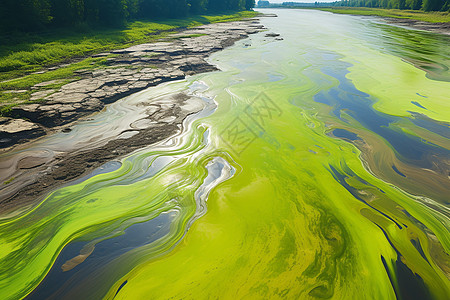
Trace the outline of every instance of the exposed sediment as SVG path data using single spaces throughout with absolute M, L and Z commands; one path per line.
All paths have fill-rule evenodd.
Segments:
M 58 91 L 52 90 L 40 91 L 32 94 L 32 100 L 43 100 L 39 103 L 23 104 L 12 108 L 11 115 L 17 119 L 24 119 L 22 126 L 16 127 L 17 120 L 7 118 L 0 120 L 0 148 L 8 147 L 23 141 L 44 135 L 51 129 L 67 124 L 92 113 L 100 110 L 107 104 L 129 95 L 164 82 L 182 79 L 188 75 L 217 70 L 214 66 L 206 62 L 205 58 L 211 54 L 233 44 L 237 40 L 244 38 L 259 31 L 263 28 L 256 20 L 246 20 L 234 22 L 209 24 L 197 27 L 172 34 L 164 41 L 133 46 L 128 48 L 95 55 L 93 57 L 112 56 L 107 59 L 107 68 L 95 70 L 81 70 L 76 73 L 82 79 L 63 85 Z M 35 88 L 53 84 L 53 82 L 39 83 Z
M 400 26 L 405 26 L 410 27 L 416 29 L 428 31 L 432 32 L 446 35 L 450 35 L 450 23 L 448 22 L 442 22 L 432 23 L 428 22 L 409 19 L 404 19 L 392 18 L 384 17 L 385 21 L 390 24 Z
M 54 187 L 75 179 L 81 175 L 85 174 L 109 161 L 117 159 L 135 150 L 155 143 L 168 138 L 180 131 L 184 119 L 189 115 L 202 110 L 205 106 L 201 99 L 183 93 L 179 93 L 172 96 L 154 100 L 144 101 L 138 104 L 144 112 L 135 122 L 131 117 L 129 128 L 125 128 L 112 137 L 106 139 L 98 144 L 81 149 L 72 149 L 58 154 L 53 151 L 45 151 L 45 153 L 31 151 L 22 155 L 19 150 L 19 154 L 0 159 L 1 180 L 5 180 L 4 175 L 14 179 L 0 187 L 1 194 L 0 199 L 0 210 L 3 214 L 20 206 L 31 205 L 39 201 L 39 197 Z

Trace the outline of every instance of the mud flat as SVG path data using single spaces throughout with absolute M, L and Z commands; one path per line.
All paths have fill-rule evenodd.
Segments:
M 398 26 L 405 26 L 410 27 L 416 29 L 428 31 L 441 34 L 450 35 L 450 24 L 449 22 L 445 22 L 433 23 L 415 20 L 407 19 L 400 19 L 394 18 L 384 17 L 382 18 L 386 23 Z
M 13 108 L 13 115 L 17 118 L 1 118 L 0 123 L 0 148 L 4 148 L 0 157 L 0 212 L 5 217 L 9 212 L 36 204 L 40 198 L 53 188 L 72 180 L 97 168 L 106 162 L 119 158 L 140 148 L 163 140 L 181 131 L 184 118 L 205 108 L 205 103 L 196 97 L 182 93 L 137 103 L 140 113 L 138 120 L 129 120 L 130 124 L 100 140 L 87 141 L 81 146 L 60 146 L 52 150 L 35 147 L 35 138 L 55 133 L 71 133 L 73 124 L 78 120 L 89 120 L 89 116 L 122 98 L 165 82 L 180 80 L 190 75 L 217 70 L 217 68 L 205 60 L 210 54 L 232 45 L 236 41 L 265 29 L 256 19 L 242 21 L 204 25 L 172 34 L 167 40 L 148 44 L 143 44 L 96 55 L 103 56 L 116 55 L 108 60 L 108 68 L 92 71 L 79 72 L 81 79 L 67 84 L 48 96 L 34 95 L 44 99 L 43 103 L 22 105 Z M 31 146 L 37 149 L 29 151 Z

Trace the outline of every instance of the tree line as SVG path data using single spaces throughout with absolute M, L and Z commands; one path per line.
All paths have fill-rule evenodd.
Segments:
M 215 12 L 247 10 L 254 8 L 255 0 L 2 0 L 0 4 L 0 30 L 12 30 L 16 29 L 28 31 L 51 27 L 65 27 L 83 23 L 106 26 L 123 26 L 128 20 L 141 19 L 170 18 L 180 18 L 192 14 L 211 13 Z
M 382 8 L 393 9 L 408 9 L 413 10 L 436 11 L 450 11 L 450 0 L 343 0 L 334 3 L 334 6 L 364 7 Z

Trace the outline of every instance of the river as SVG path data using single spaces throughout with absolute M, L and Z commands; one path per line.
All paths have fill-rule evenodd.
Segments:
M 220 71 L 193 76 L 183 80 L 154 87 L 116 102 L 106 110 L 75 126 L 70 134 L 57 134 L 40 141 L 37 147 L 52 152 L 68 145 L 87 144 L 95 134 L 111 136 L 119 126 L 138 120 L 139 111 L 130 109 L 133 103 L 158 99 L 181 93 L 203 100 L 204 110 L 185 119 L 182 133 L 162 142 L 136 151 L 119 161 L 109 162 L 93 173 L 52 192 L 37 207 L 0 220 L 0 298 L 5 299 L 141 299 L 278 299 L 446 299 L 450 293 L 449 232 L 450 109 L 449 100 L 450 37 L 386 24 L 375 18 L 341 15 L 309 10 L 263 10 L 279 16 L 260 18 L 269 31 L 256 34 L 210 57 L 209 61 L 219 67 Z M 273 32 L 280 36 L 265 36 Z

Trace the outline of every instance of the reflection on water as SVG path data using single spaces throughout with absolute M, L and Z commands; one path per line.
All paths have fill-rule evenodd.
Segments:
M 174 216 L 175 212 L 164 213 L 146 222 L 134 224 L 123 231 L 122 235 L 100 241 L 92 245 L 91 242 L 74 242 L 65 247 L 58 257 L 49 273 L 39 287 L 37 287 L 26 299 L 60 299 L 60 297 L 69 298 L 71 286 L 74 282 L 82 282 L 87 278 L 109 263 L 115 258 L 133 249 L 155 241 L 168 234 L 170 229 L 169 225 Z M 67 270 L 63 271 L 62 267 L 69 261 L 78 256 L 84 247 L 93 247 L 94 249 L 86 259 L 82 263 L 84 267 L 73 270 Z
M 204 100 L 206 108 L 184 120 L 182 133 L 160 143 L 143 148 L 117 162 L 112 162 L 54 192 L 40 206 L 25 214 L 0 221 L 2 250 L 0 265 L 5 272 L 0 275 L 0 294 L 2 298 L 65 299 L 105 298 L 109 299 L 182 298 L 281 298 L 394 299 L 398 298 L 445 299 L 450 292 L 448 255 L 450 247 L 449 235 L 448 180 L 450 158 L 448 90 L 448 37 L 380 24 L 358 17 L 306 10 L 277 10 L 278 18 L 262 18 L 262 23 L 284 39 L 279 41 L 260 33 L 212 56 L 209 60 L 224 71 L 199 75 L 177 83 L 154 88 L 119 102 L 90 121 L 73 127 L 70 147 L 87 143 L 91 135 L 102 136 L 144 126 L 135 104 L 147 97 L 154 99 L 184 91 Z M 35 156 L 51 156 L 65 138 L 55 134 L 27 151 L 38 151 Z M 257 103 L 263 94 L 265 101 Z
M 430 161 L 429 157 L 438 158 L 445 163 L 446 158 L 450 157 L 450 150 L 433 144 L 424 142 L 422 138 L 404 133 L 395 131 L 390 125 L 399 121 L 398 117 L 380 113 L 373 109 L 372 105 L 373 101 L 370 100 L 370 96 L 357 90 L 349 80 L 344 76 L 348 73 L 347 69 L 350 65 L 339 60 L 339 57 L 333 57 L 330 55 L 324 55 L 325 60 L 330 62 L 330 66 L 324 67 L 320 70 L 323 74 L 331 76 L 339 81 L 339 85 L 328 90 L 325 90 L 315 95 L 315 101 L 329 105 L 333 107 L 332 113 L 342 120 L 341 112 L 345 111 L 347 115 L 372 132 L 377 134 L 383 138 L 394 148 L 399 159 L 405 162 L 417 165 L 418 167 L 432 169 L 434 161 Z M 431 125 L 424 125 L 428 127 L 436 126 L 434 121 L 428 120 Z M 422 123 L 427 123 L 424 119 Z
M 371 46 L 377 49 L 400 57 L 404 59 L 419 68 L 427 72 L 427 77 L 434 80 L 446 81 L 450 82 L 450 54 L 449 49 L 450 37 L 447 35 L 443 35 L 427 32 L 414 30 L 382 24 L 376 24 L 375 27 L 379 27 L 381 33 L 384 35 L 382 40 L 377 38 L 371 41 Z

